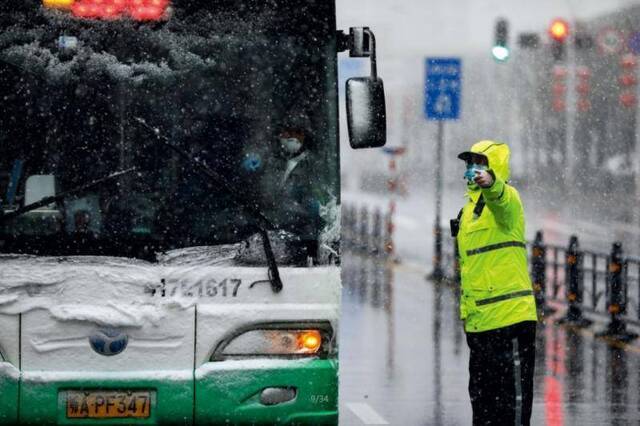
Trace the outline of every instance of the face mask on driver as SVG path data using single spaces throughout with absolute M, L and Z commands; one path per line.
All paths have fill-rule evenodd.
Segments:
M 289 137 L 285 138 L 280 138 L 280 144 L 284 152 L 289 155 L 294 155 L 298 153 L 301 149 L 302 145 L 301 141 L 297 138 L 293 137 Z

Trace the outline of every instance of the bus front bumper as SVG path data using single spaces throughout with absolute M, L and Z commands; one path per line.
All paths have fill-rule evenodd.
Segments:
M 145 371 L 128 373 L 30 372 L 21 375 L 12 365 L 0 365 L 0 424 L 45 425 L 49 424 L 78 425 L 156 424 L 160 425 L 269 424 L 338 424 L 338 364 L 335 359 L 289 360 L 249 359 L 205 363 L 194 372 Z M 114 419 L 68 418 L 65 394 L 69 391 L 145 390 L 152 393 L 150 417 L 142 419 L 124 418 Z M 288 389 L 292 397 L 283 402 L 265 401 L 264 390 Z
M 338 364 L 335 359 L 321 360 L 315 359 L 295 361 L 275 360 L 243 360 L 208 363 L 196 371 L 195 399 L 196 403 L 196 424 L 218 424 L 222 421 L 234 424 L 338 424 Z M 289 401 L 273 405 L 264 405 L 261 401 L 262 391 L 269 388 L 295 389 L 295 397 Z

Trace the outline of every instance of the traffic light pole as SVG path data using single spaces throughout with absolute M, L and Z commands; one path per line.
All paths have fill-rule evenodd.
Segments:
M 442 265 L 443 243 L 441 222 L 443 187 L 443 173 L 444 129 L 444 121 L 439 119 L 437 130 L 437 146 L 436 169 L 436 210 L 434 228 L 434 245 L 433 270 L 429 278 L 435 281 L 440 281 L 445 277 Z

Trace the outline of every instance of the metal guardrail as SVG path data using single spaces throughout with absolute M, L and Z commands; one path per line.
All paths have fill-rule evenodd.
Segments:
M 597 335 L 628 341 L 639 336 L 627 330 L 628 323 L 640 326 L 640 258 L 625 256 L 621 242 L 614 242 L 610 253 L 602 253 L 581 249 L 577 235 L 571 236 L 567 246 L 545 244 L 542 231 L 538 231 L 535 239 L 527 244 L 530 255 L 530 273 L 537 305 L 541 312 L 549 313 L 554 310 L 547 301 L 555 301 L 567 306 L 566 315 L 558 321 L 575 326 L 585 327 L 590 325 L 591 321 L 585 317 L 584 312 L 608 316 L 609 322 L 606 329 Z M 457 259 L 455 240 L 450 238 L 444 259 L 448 280 L 459 285 L 460 281 L 460 271 Z
M 636 338 L 637 334 L 627 331 L 627 324 L 640 325 L 640 258 L 625 256 L 621 242 L 613 242 L 610 254 L 581 249 L 577 235 L 571 236 L 567 246 L 548 244 L 544 242 L 542 231 L 537 231 L 534 241 L 526 243 L 530 254 L 530 273 L 537 305 L 541 313 L 553 312 L 553 308 L 548 302 L 553 301 L 567 306 L 566 314 L 559 321 L 575 326 L 585 327 L 591 324 L 585 313 L 608 316 L 609 320 L 607 327 L 600 335 L 626 341 Z M 393 218 L 378 207 L 343 205 L 342 209 L 343 249 L 360 255 L 387 260 L 393 255 Z M 460 285 L 460 271 L 456 244 L 454 238 L 447 238 L 443 243 L 442 266 L 445 272 L 445 280 Z

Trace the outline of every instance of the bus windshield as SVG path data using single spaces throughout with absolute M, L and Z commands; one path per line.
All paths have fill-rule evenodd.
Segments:
M 87 190 L 0 222 L 0 252 L 52 256 L 80 255 L 155 258 L 154 253 L 197 246 L 213 246 L 243 242 L 257 233 L 258 221 L 233 200 L 240 199 L 267 219 L 286 252 L 286 263 L 326 262 L 322 248 L 335 252 L 338 240 L 335 207 L 339 202 L 336 128 L 335 53 L 333 9 L 318 2 L 253 1 L 171 1 L 161 21 L 143 22 L 133 19 L 79 19 L 63 10 L 45 7 L 40 1 L 27 0 L 2 13 L 0 44 L 0 208 L 5 214 L 43 199 L 98 181 Z M 223 176 L 228 187 L 208 177 L 158 139 L 162 139 Z M 103 178 L 131 169 L 110 180 Z

